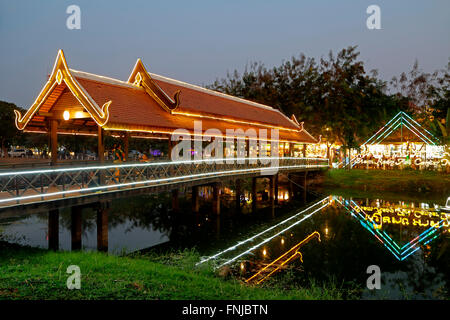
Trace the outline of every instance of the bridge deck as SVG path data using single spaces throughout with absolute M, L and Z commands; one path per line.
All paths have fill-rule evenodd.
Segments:
M 159 191 L 163 188 L 168 189 L 182 186 L 209 183 L 226 178 L 273 175 L 279 172 L 306 171 L 319 170 L 328 167 L 328 159 L 310 158 L 279 157 L 281 158 L 264 158 L 214 159 L 180 161 L 137 163 L 129 163 L 81 166 L 77 165 L 60 167 L 5 170 L 0 171 L 0 212 L 9 211 L 17 211 L 29 206 L 37 207 L 46 204 L 88 202 L 117 197 L 117 193 L 126 194 L 135 194 L 152 189 Z

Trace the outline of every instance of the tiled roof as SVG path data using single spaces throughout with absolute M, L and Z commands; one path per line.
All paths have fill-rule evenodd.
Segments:
M 318 142 L 312 136 L 276 109 L 195 86 L 152 74 L 152 78 L 168 96 L 173 96 L 174 91 L 181 90 L 179 107 L 170 112 L 164 109 L 141 87 L 117 80 L 72 70 L 72 74 L 78 82 L 99 106 L 111 100 L 112 102 L 109 109 L 110 116 L 105 128 L 119 128 L 138 131 L 142 130 L 159 132 L 171 132 L 176 129 L 186 129 L 193 132 L 194 128 L 194 121 L 202 120 L 202 130 L 216 128 L 226 135 L 226 129 L 268 129 L 268 134 L 270 138 L 270 127 L 279 127 L 279 139 L 298 142 L 311 143 Z

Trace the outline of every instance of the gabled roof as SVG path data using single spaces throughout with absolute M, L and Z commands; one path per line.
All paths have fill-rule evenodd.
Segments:
M 395 143 L 400 142 L 422 142 L 431 145 L 435 145 L 439 143 L 439 140 L 427 130 L 424 128 L 406 113 L 401 111 L 389 121 L 361 146 L 368 144 Z
M 96 124 L 106 130 L 138 132 L 144 134 L 170 134 L 177 129 L 185 129 L 193 133 L 196 122 L 201 120 L 203 131 L 213 128 L 219 129 L 225 134 L 227 129 L 241 130 L 256 129 L 267 129 L 270 138 L 270 129 L 279 129 L 279 140 L 303 143 L 317 143 L 316 139 L 309 134 L 295 119 L 290 119 L 277 110 L 267 106 L 147 72 L 140 59 L 138 59 L 127 81 L 123 81 L 68 68 L 63 52 L 60 50 L 48 81 L 36 100 L 24 116 L 16 111 L 16 125 L 21 130 L 25 129 L 37 131 L 39 126 L 43 125 L 46 113 L 50 113 L 53 108 L 62 108 L 66 106 L 81 108 L 87 112 L 96 123 L 73 119 L 75 125 L 79 121 L 79 133 Z

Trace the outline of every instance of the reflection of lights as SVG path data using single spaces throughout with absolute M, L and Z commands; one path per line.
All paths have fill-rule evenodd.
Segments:
M 266 248 L 264 248 L 262 254 L 263 252 L 263 256 L 266 256 L 267 254 Z
M 283 246 L 285 242 L 284 238 L 281 238 L 281 243 Z
M 443 219 L 438 223 L 430 227 L 415 238 L 401 247 L 384 231 L 375 228 L 373 223 L 368 223 L 361 212 L 367 215 L 361 207 L 356 204 L 353 200 L 349 201 L 345 200 L 343 203 L 336 199 L 340 204 L 352 214 L 352 217 L 356 217 L 360 221 L 361 225 L 374 235 L 379 240 L 398 260 L 403 261 L 413 253 L 420 249 L 420 243 L 427 244 L 439 236 L 439 233 L 430 239 L 427 239 L 445 225 L 445 222 L 449 223 L 447 219 Z M 410 251 L 411 249 L 415 250 Z
M 309 214 L 308 214 L 298 221 L 287 227 L 281 231 L 274 235 L 264 240 L 260 243 L 256 245 L 248 250 L 229 260 L 220 266 L 225 265 L 234 261 L 238 258 L 247 253 L 257 248 L 271 240 L 277 236 L 285 232 L 290 229 L 294 226 L 297 225 L 317 212 L 330 204 L 328 196 L 294 215 L 290 217 L 247 239 L 239 242 L 235 245 L 224 250 L 214 255 L 204 259 L 195 264 L 197 265 L 201 264 L 212 259 L 214 259 L 223 254 L 230 251 L 234 250 L 243 244 L 250 242 L 254 240 L 265 233 L 278 227 L 295 218 L 320 204 L 323 205 Z
M 328 235 L 328 227 L 326 227 L 325 230 L 325 234 Z
M 241 262 L 240 267 L 241 270 L 244 270 L 245 268 L 244 264 Z
M 313 237 L 317 237 L 319 242 L 321 241 L 319 232 L 315 231 L 309 235 L 282 255 L 263 268 L 251 277 L 245 281 L 248 282 L 254 279 L 283 258 L 287 256 L 293 252 L 293 254 L 279 265 L 273 270 L 258 281 L 257 280 L 257 284 L 261 283 L 284 265 L 290 261 L 295 257 L 299 255 L 300 257 L 300 261 L 303 262 L 302 255 L 298 250 L 301 246 L 309 242 Z

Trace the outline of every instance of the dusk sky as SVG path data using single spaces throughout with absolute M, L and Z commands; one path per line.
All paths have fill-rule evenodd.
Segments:
M 376 68 L 383 79 L 387 80 L 403 71 L 409 71 L 417 58 L 423 70 L 429 72 L 446 67 L 450 54 L 450 0 L 346 1 L 327 0 L 301 1 L 212 1 L 108 1 L 104 0 L 86 1 L 25 1 L 21 0 L 13 1 L 0 0 L 0 99 L 28 108 L 44 85 L 53 65 L 58 49 L 63 49 L 70 68 L 126 80 L 137 58 L 141 57 L 148 71 L 199 85 L 206 85 L 236 69 L 242 71 L 248 62 L 259 61 L 270 67 L 301 53 L 317 58 L 328 53 L 330 49 L 337 51 L 350 45 L 357 45 L 368 70 Z M 366 26 L 366 9 L 371 3 L 381 7 L 381 30 L 369 30 Z M 81 30 L 69 30 L 66 26 L 67 17 L 66 8 L 74 3 L 81 8 Z

